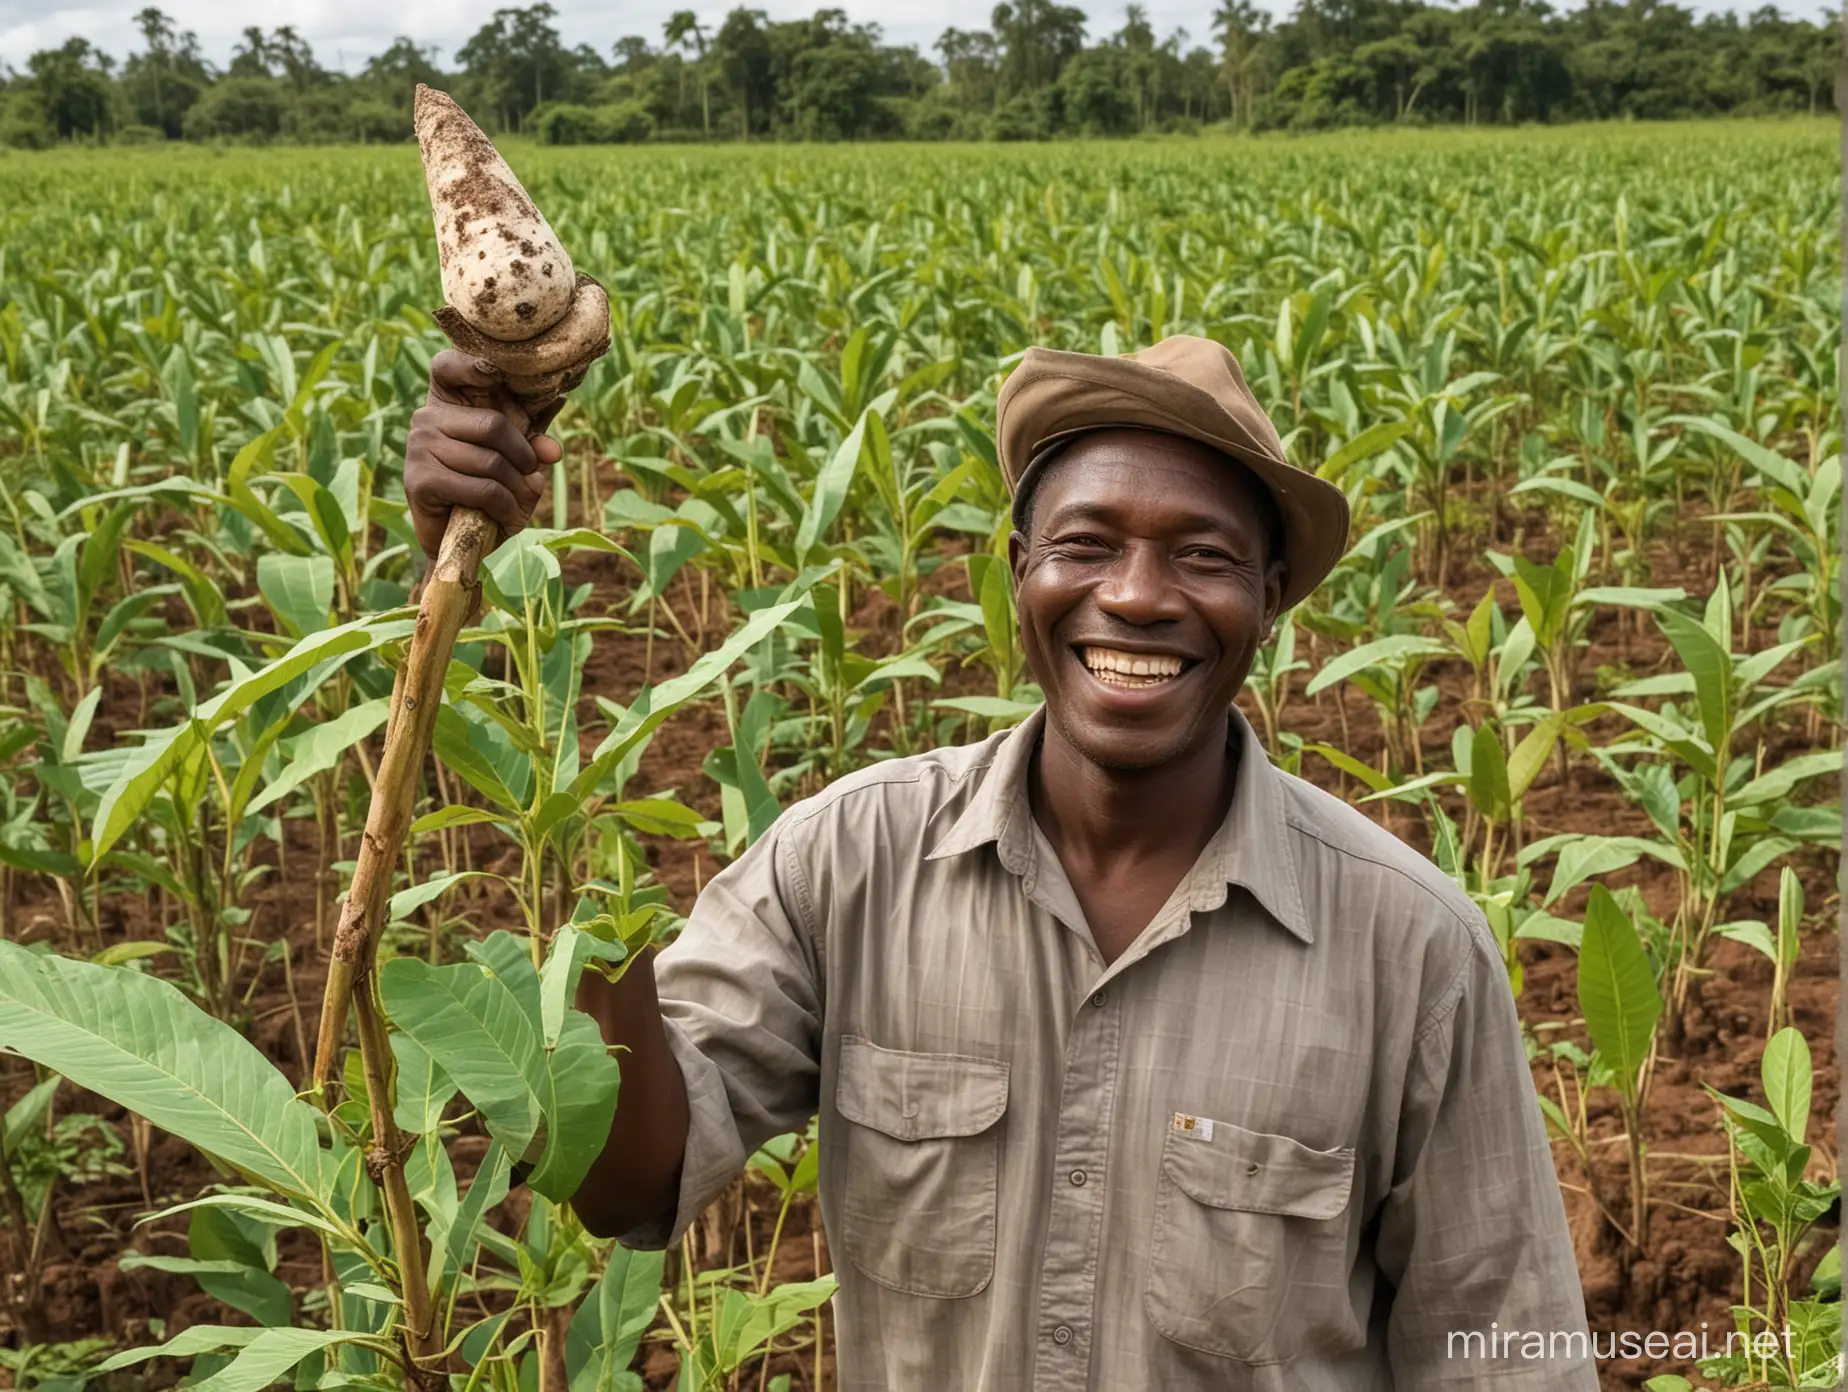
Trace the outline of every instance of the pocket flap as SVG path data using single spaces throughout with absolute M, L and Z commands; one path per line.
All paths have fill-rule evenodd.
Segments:
M 1334 1218 L 1346 1209 L 1351 1195 L 1355 1153 L 1352 1147 L 1319 1152 L 1287 1136 L 1254 1132 L 1216 1121 L 1210 1141 L 1195 1133 L 1169 1132 L 1162 1164 L 1178 1187 L 1203 1205 L 1223 1209 L 1261 1212 L 1323 1220 Z
M 887 1050 L 857 1036 L 842 1036 L 836 1102 L 842 1117 L 901 1140 L 972 1136 L 995 1124 L 1007 1107 L 1009 1065 L 1005 1062 L 964 1056 Z

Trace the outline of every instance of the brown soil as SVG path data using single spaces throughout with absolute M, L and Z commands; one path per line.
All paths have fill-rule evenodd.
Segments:
M 1721 940 L 1709 952 L 1711 975 L 1698 983 L 1680 1052 L 1659 1062 L 1645 1118 L 1654 1206 L 1645 1254 L 1629 1253 L 1600 1221 L 1583 1168 L 1565 1145 L 1554 1146 L 1594 1330 L 1728 1329 L 1728 1305 L 1742 1295 L 1739 1261 L 1726 1243 L 1726 1192 L 1725 1145 L 1703 1085 L 1755 1097 L 1770 987 L 1769 965 L 1745 947 Z M 163 1321 L 167 1336 L 197 1321 L 245 1322 L 202 1293 L 190 1277 L 120 1269 L 124 1252 L 185 1253 L 184 1218 L 136 1226 L 142 1212 L 194 1197 L 217 1177 L 197 1154 L 161 1132 L 138 1132 L 122 1109 L 66 1087 L 57 1098 L 57 1115 L 91 1112 L 122 1136 L 124 1173 L 56 1191 L 42 1285 L 9 1315 L 7 1282 L 0 1282 L 0 1348 L 40 1342 L 104 1335 L 123 1347 L 154 1340 L 151 1321 Z M 260 852 L 277 869 L 249 895 L 252 937 L 287 940 L 289 969 L 244 965 L 247 1034 L 299 1085 L 326 971 L 314 920 L 317 842 L 312 820 L 288 821 L 288 853 Z M 1834 1116 L 1840 1087 L 1831 1026 L 1838 1006 L 1837 964 L 1835 858 L 1814 853 L 1799 861 L 1812 918 L 1789 998 L 1815 1056 L 1814 1117 Z M 711 819 L 719 818 L 718 787 L 701 771 L 706 752 L 729 741 L 723 709 L 709 701 L 666 721 L 646 753 L 628 795 L 672 790 Z M 1615 833 L 1647 830 L 1641 815 L 1594 769 L 1576 763 L 1565 785 L 1549 767 L 1531 797 L 1527 834 L 1534 839 L 1561 829 Z M 636 634 L 600 634 L 584 679 L 583 723 L 601 722 L 594 696 L 628 702 L 643 685 L 684 671 L 697 645 Z M 1325 740 L 1378 764 L 1380 725 L 1363 696 L 1349 688 L 1306 700 L 1300 673 L 1283 724 L 1306 740 Z M 747 1230 L 752 1251 L 764 1252 L 775 1220 L 775 1194 L 759 1175 L 740 1182 L 696 1230 L 702 1267 L 740 1260 Z M 1578 1042 L 1571 952 L 1547 943 L 1523 943 L 1522 1019 L 1533 1025 L 1559 1024 Z M 65 909 L 46 879 L 5 875 L 6 935 L 76 950 Z M 1605 618 L 1580 664 L 1581 692 L 1602 666 L 1643 674 L 1661 663 L 1666 647 L 1653 632 Z M 650 863 L 677 910 L 685 912 L 717 864 L 703 842 L 651 838 Z M 1623 1212 L 1626 1181 L 1620 1118 L 1610 1098 L 1595 1097 L 1590 1108 L 1597 1186 Z M 107 897 L 100 927 L 106 943 L 161 938 L 174 909 L 155 898 Z M 829 1268 L 810 1205 L 796 1205 L 783 1231 L 775 1278 L 800 1279 Z M 625 615 L 632 580 L 616 557 L 583 554 L 568 561 L 567 581 L 596 585 L 588 612 Z M 1468 672 L 1438 669 L 1444 699 L 1422 733 L 1425 756 L 1444 766 Z M 450 902 L 476 934 L 514 921 L 506 891 L 471 881 Z M 92 742 L 146 721 L 146 691 L 122 676 L 113 676 Z M 1448 589 L 1465 611 L 1491 582 L 1510 611 L 1515 595 L 1468 547 L 1457 551 Z M 1677 557 L 1665 543 L 1653 553 L 1654 581 L 1705 593 L 1714 573 L 1709 556 Z M 682 623 L 716 641 L 733 619 L 715 585 L 700 618 L 696 581 L 672 595 Z M 878 652 L 897 647 L 896 611 L 882 593 L 869 591 L 853 620 Z M 1776 918 L 1776 876 L 1768 871 L 1729 903 L 1722 917 Z M 299 1289 L 319 1284 L 319 1260 L 298 1233 L 284 1238 L 281 1274 Z M 1603 1368 L 1605 1389 L 1635 1389 L 1655 1373 L 1692 1369 L 1634 1359 Z M 468 828 L 468 855 L 482 868 L 509 861 L 510 849 L 490 827 Z M 671 1385 L 672 1351 L 650 1341 L 637 1360 L 651 1389 Z M 1671 879 L 1640 867 L 1613 879 L 1639 885 L 1656 910 L 1670 908 Z M 1417 817 L 1383 802 L 1363 809 L 1427 852 Z M 1341 796 L 1359 795 L 1351 780 L 1311 755 L 1301 772 Z M 100 1387 L 169 1387 L 178 1374 L 158 1363 Z M 31 1068 L 0 1058 L 0 1103 L 31 1086 Z M 946 565 L 929 577 L 927 590 L 967 598 L 961 565 Z M 813 1350 L 777 1356 L 799 1390 L 812 1386 Z M 1821 1124 L 1811 1172 L 1834 1173 L 1834 1133 Z M 944 692 L 985 690 L 982 672 L 949 672 Z M 478 1139 L 456 1142 L 458 1170 L 465 1175 L 480 1152 Z M 1529 527 L 1528 554 L 1551 556 L 1545 528 Z M 524 1216 L 519 1190 L 499 1214 L 506 1231 Z M 1537 1064 L 1536 1083 L 1551 1090 L 1551 1072 Z M 604 494 L 620 477 L 605 469 Z M 585 730 L 587 752 L 601 732 Z

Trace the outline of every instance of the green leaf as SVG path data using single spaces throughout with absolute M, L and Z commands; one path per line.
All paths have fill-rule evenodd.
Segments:
M 291 1316 L 292 1295 L 288 1286 L 272 1274 L 229 1258 L 209 1259 L 131 1253 L 122 1256 L 118 1264 L 122 1270 L 147 1269 L 182 1275 L 193 1275 L 207 1294 L 269 1326 L 285 1325 Z
M 540 1028 L 542 1019 L 541 988 L 538 972 L 531 955 L 532 937 L 497 928 L 484 939 L 468 942 L 465 946 L 466 953 L 509 989 L 528 1020 L 536 1030 Z
M 239 1033 L 197 1008 L 173 985 L 142 973 L 37 954 L 0 941 L 0 1049 L 10 1049 L 147 1118 L 152 1123 L 281 1192 L 312 1203 L 324 1194 L 323 1159 L 312 1108 L 298 1099 L 288 1079 Z
M 17 1155 L 27 1136 L 41 1128 L 53 1097 L 62 1084 L 62 1078 L 54 1074 L 37 1084 L 7 1110 L 0 1126 L 0 1138 L 8 1155 Z
M 416 819 L 409 828 L 409 834 L 414 836 L 447 828 L 508 821 L 507 815 L 465 805 L 458 804 L 444 807 Z
M 636 800 L 627 800 L 607 805 L 603 810 L 619 817 L 637 830 L 649 835 L 667 835 L 685 838 L 698 835 L 706 819 L 697 810 L 668 798 L 648 798 Z
M 1801 1033 L 1793 1027 L 1785 1027 L 1777 1032 L 1766 1045 L 1761 1063 L 1761 1076 L 1770 1108 L 1794 1143 L 1802 1144 L 1806 1135 L 1812 1096 L 1812 1066 L 1809 1048 Z
M 883 422 L 878 422 L 869 409 L 862 413 L 852 429 L 817 476 L 813 491 L 802 516 L 795 540 L 795 558 L 798 567 L 806 565 L 811 553 L 839 514 L 850 490 L 864 451 L 866 435 L 872 421 L 883 435 Z
M 387 962 L 380 972 L 380 991 L 396 1025 L 415 1040 L 479 1110 L 493 1137 L 511 1153 L 524 1156 L 542 1134 L 546 1142 L 528 1181 L 534 1191 L 561 1202 L 570 1197 L 607 1140 L 615 1105 L 619 1070 L 591 1017 L 576 1011 L 566 1012 L 556 1048 L 547 1052 L 542 1043 L 539 983 L 533 976 L 531 1009 L 521 1000 L 527 989 L 506 949 L 525 952 L 511 934 L 499 933 L 478 946 L 500 974 L 491 974 L 472 963 L 436 968 L 416 959 L 400 958 Z
M 341 1343 L 372 1342 L 372 1336 L 355 1331 L 271 1328 L 264 1330 L 240 1350 L 229 1364 L 209 1377 L 190 1385 L 190 1392 L 261 1392 L 312 1354 Z
M 510 1167 L 505 1148 L 497 1141 L 491 1141 L 473 1180 L 458 1207 L 456 1217 L 444 1239 L 451 1270 L 462 1271 L 469 1267 L 475 1248 L 474 1234 L 487 1213 L 500 1204 L 508 1192 Z
M 107 967 L 119 967 L 131 962 L 169 953 L 178 950 L 173 943 L 147 940 L 134 940 L 113 944 L 88 958 L 94 964 Z
M 393 1116 L 398 1126 L 410 1135 L 422 1135 L 436 1131 L 446 1108 L 458 1091 L 457 1086 L 414 1038 L 400 1029 L 388 1035 L 397 1066 Z
M 180 1359 L 230 1348 L 244 1347 L 268 1331 L 260 1328 L 205 1324 L 192 1326 L 160 1345 L 124 1351 L 103 1361 L 92 1371 L 100 1373 L 112 1372 L 160 1357 Z
M 1541 476 L 1522 481 L 1509 490 L 1510 496 L 1539 491 L 1555 493 L 1589 507 L 1603 510 L 1607 505 L 1604 496 L 1587 485 L 1574 479 L 1550 476 Z
M 827 1276 L 815 1281 L 784 1283 L 759 1296 L 729 1289 L 724 1295 L 710 1336 L 723 1369 L 736 1369 L 767 1343 L 796 1326 L 803 1317 L 830 1299 L 838 1285 L 835 1277 Z
M 1694 682 L 1700 718 L 1707 743 L 1724 761 L 1732 737 L 1732 656 L 1704 625 L 1677 612 L 1659 614 L 1658 622 Z
M 79 758 L 103 691 L 101 685 L 93 688 L 73 709 L 69 718 L 61 744 L 59 757 L 65 763 L 72 763 Z
M 335 564 L 330 556 L 297 556 L 267 551 L 257 559 L 257 577 L 259 592 L 286 632 L 293 636 L 319 632 L 327 627 L 335 589 Z
M 561 1203 L 572 1197 L 609 1140 L 618 1096 L 620 1068 L 603 1039 L 597 1022 L 584 1012 L 573 1009 L 565 1012 L 558 1040 L 547 1059 L 548 1088 L 545 1101 L 547 1141 L 541 1160 L 528 1176 L 528 1184 L 537 1193 Z
M 1316 468 L 1316 474 L 1321 478 L 1340 482 L 1354 465 L 1381 453 L 1413 430 L 1414 422 L 1401 420 L 1377 423 L 1365 429 L 1342 445 Z
M 1571 605 L 1574 578 L 1571 551 L 1563 549 L 1551 565 L 1541 565 L 1518 555 L 1514 555 L 1515 585 L 1522 610 L 1542 647 L 1550 647 L 1562 634 Z
M 1633 1103 L 1638 1077 L 1650 1051 L 1654 1030 L 1663 1006 L 1646 952 L 1630 919 L 1608 890 L 1601 885 L 1592 888 L 1581 942 L 1578 967 L 1578 1000 L 1594 1045 L 1610 1065 L 1620 1090 Z
M 655 1320 L 661 1292 L 665 1254 L 657 1251 L 632 1251 L 619 1245 L 611 1250 L 609 1263 L 589 1296 L 582 1302 L 570 1325 L 567 1354 L 570 1374 L 570 1392 L 620 1392 L 643 1335 Z
M 1516 745 L 1507 765 L 1507 775 L 1511 805 L 1518 805 L 1523 799 L 1554 749 L 1566 725 L 1566 717 L 1558 712 L 1545 717 L 1530 728 Z
M 95 865 L 132 825 L 160 791 L 169 776 L 220 726 L 263 698 L 321 667 L 323 678 L 360 652 L 409 635 L 411 621 L 365 619 L 304 638 L 277 660 L 238 679 L 196 709 L 188 722 L 153 736 L 128 756 L 110 789 L 102 795 L 95 818 L 91 863 Z
M 1815 777 L 1830 776 L 1839 778 L 1843 769 L 1843 752 L 1838 749 L 1797 756 L 1751 780 L 1728 797 L 1727 806 L 1739 808 L 1785 799 L 1798 783 Z
M 1641 856 L 1648 855 L 1677 869 L 1685 868 L 1679 850 L 1665 843 L 1636 837 L 1611 837 L 1586 835 L 1568 840 L 1560 850 L 1542 907 L 1550 907 L 1573 888 L 1591 878 L 1606 875 L 1635 863 Z
M 253 814 L 271 805 L 316 775 L 332 770 L 352 747 L 370 736 L 388 719 L 390 706 L 389 698 L 380 698 L 350 707 L 331 719 L 319 722 L 299 735 L 283 741 L 279 747 L 284 769 L 246 807 L 246 814 Z
M 123 1270 L 149 1269 L 171 1274 L 194 1275 L 213 1274 L 236 1275 L 250 1270 L 244 1263 L 228 1259 L 206 1260 L 190 1257 L 150 1255 L 129 1251 L 119 1259 L 118 1266 Z
M 1707 417 L 1671 416 L 1664 423 L 1679 424 L 1692 431 L 1706 435 L 1728 446 L 1739 457 L 1751 465 L 1767 479 L 1780 484 L 1794 493 L 1802 493 L 1802 467 L 1794 461 Z
M 1512 802 L 1508 767 L 1498 733 L 1489 723 L 1477 728 L 1472 741 L 1468 788 L 1471 800 L 1479 813 L 1492 820 L 1501 820 L 1508 815 Z
M 1699 730 L 1688 727 L 1662 713 L 1617 701 L 1606 703 L 1607 708 L 1626 717 L 1709 782 L 1715 781 L 1717 773 L 1714 751 Z
M 508 787 L 495 767 L 475 746 L 471 738 L 469 724 L 454 707 L 446 705 L 438 711 L 432 739 L 433 751 L 442 763 L 490 801 L 517 816 L 521 809 L 519 800 Z
M 1570 947 L 1576 951 L 1581 946 L 1583 930 L 1580 923 L 1542 911 L 1535 911 L 1524 919 L 1514 933 L 1514 938 L 1557 942 Z
M 342 509 L 333 494 L 317 480 L 307 474 L 288 473 L 277 476 L 279 482 L 289 489 L 302 502 L 312 525 L 327 552 L 330 565 L 337 559 L 343 564 L 350 562 L 352 549 L 350 532 Z
M 279 1227 L 305 1226 L 341 1242 L 349 1241 L 349 1236 L 330 1218 L 307 1212 L 276 1201 L 241 1192 L 219 1192 L 144 1215 L 137 1220 L 137 1225 L 156 1222 L 181 1213 L 206 1208 L 221 1208 Z
M 1574 599 L 1575 606 L 1601 605 L 1659 610 L 1662 606 L 1687 599 L 1686 591 L 1679 587 L 1591 586 L 1578 591 Z
M 543 1043 L 549 1050 L 556 1045 L 574 998 L 583 967 L 593 959 L 620 961 L 623 954 L 620 946 L 579 929 L 575 924 L 567 923 L 558 928 L 549 954 L 540 971 L 540 1020 Z
M 978 597 L 989 648 L 999 662 L 1006 666 L 1011 666 L 1018 631 L 1008 570 L 1005 564 L 997 559 L 992 558 L 981 579 Z
M 1794 962 L 1800 951 L 1800 929 L 1805 906 L 1805 896 L 1800 879 L 1791 867 L 1785 866 L 1780 873 L 1779 896 L 1778 937 L 1781 957 L 1787 965 Z
M 1725 938 L 1745 944 L 1762 953 L 1766 958 L 1775 963 L 1778 958 L 1777 946 L 1768 927 L 1764 922 L 1756 920 L 1742 920 L 1718 925 L 1714 931 Z
M 728 725 L 735 757 L 733 771 L 746 808 L 745 844 L 752 844 L 767 832 L 780 813 L 780 806 L 771 791 L 759 763 L 761 738 L 769 735 L 761 720 L 741 725 L 729 681 L 721 677 Z M 760 713 L 765 709 L 763 702 L 773 699 L 760 691 L 752 699 Z
M 292 1324 L 294 1306 L 290 1287 L 273 1275 L 277 1257 L 275 1227 L 264 1220 L 219 1207 L 203 1207 L 193 1210 L 187 1233 L 192 1256 L 209 1261 L 231 1261 L 243 1268 L 236 1276 L 203 1272 L 198 1275 L 200 1286 L 209 1294 L 263 1324 L 280 1327 Z
M 1310 697 L 1370 667 L 1381 666 L 1399 672 L 1411 660 L 1449 655 L 1451 650 L 1444 644 L 1416 635 L 1400 634 L 1376 639 L 1344 652 L 1321 667 L 1304 691 Z
M 702 655 L 681 675 L 643 691 L 646 702 L 638 698 L 599 745 L 590 764 L 580 772 L 570 788 L 573 797 L 585 798 L 607 772 L 681 706 L 700 694 L 745 653 L 788 620 L 803 603 L 799 595 L 757 611 L 720 646 Z
M 501 878 L 486 871 L 465 871 L 461 872 L 439 872 L 423 882 L 394 893 L 388 902 L 387 921 L 394 922 L 406 920 L 419 908 L 434 901 L 461 882 L 475 878 Z
M 930 704 L 932 710 L 945 710 L 1000 721 L 1016 723 L 1024 719 L 1038 708 L 1038 703 L 1020 702 L 992 696 L 969 696 L 965 697 L 951 697 L 933 700 Z
M 385 963 L 379 973 L 380 994 L 396 1026 L 415 1040 L 481 1113 L 493 1136 L 514 1155 L 524 1155 L 542 1121 L 545 1065 L 537 1027 L 506 984 L 471 962 L 436 968 L 414 958 L 395 958 Z
M 1303 747 L 1305 753 L 1315 753 L 1357 779 L 1377 793 L 1386 793 L 1394 790 L 1395 786 L 1390 777 L 1342 751 L 1321 743 L 1306 743 Z

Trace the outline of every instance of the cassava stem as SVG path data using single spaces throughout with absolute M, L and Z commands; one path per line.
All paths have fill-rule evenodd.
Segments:
M 393 1116 L 393 1059 L 375 995 L 374 956 L 396 862 L 410 823 L 423 761 L 428 751 L 455 638 L 473 609 L 481 559 L 498 541 L 498 528 L 481 513 L 459 508 L 452 512 L 437 560 L 427 581 L 409 649 L 395 681 L 382 757 L 352 886 L 340 912 L 326 986 L 313 1073 L 314 1088 L 324 1088 L 338 1054 L 350 1005 L 359 1022 L 358 1035 L 374 1144 L 365 1157 L 367 1171 L 382 1193 L 400 1272 L 408 1385 L 420 1392 L 437 1392 L 448 1383 L 442 1371 L 442 1346 L 414 1204 L 404 1174 L 404 1159 L 414 1139 L 402 1133 Z
M 354 878 L 338 917 L 317 1042 L 312 1085 L 323 1088 L 332 1074 L 353 993 L 369 983 L 373 953 L 391 891 L 392 875 L 412 818 L 418 782 L 442 698 L 444 678 L 457 635 L 474 608 L 481 560 L 498 542 L 498 528 L 481 513 L 459 507 L 452 512 L 437 559 L 427 579 L 409 649 L 395 680 L 377 783 L 362 838 Z
M 497 526 L 480 512 L 458 507 L 451 514 L 437 558 L 426 580 L 412 637 L 394 682 L 382 754 L 353 880 L 336 926 L 312 1072 L 313 1087 L 321 1092 L 334 1072 L 349 1015 L 355 1016 L 373 1140 L 365 1159 L 369 1175 L 382 1192 L 399 1268 L 408 1382 L 420 1392 L 445 1387 L 443 1349 L 416 1213 L 403 1168 L 411 1143 L 393 1118 L 394 1062 L 374 980 L 377 944 L 443 695 L 444 680 L 458 634 L 477 609 L 480 563 L 501 540 Z M 481 394 L 470 403 L 499 410 L 528 439 L 609 345 L 608 299 L 598 282 L 574 271 L 557 238 L 489 141 L 449 97 L 419 85 L 414 109 L 449 302 L 433 316 L 454 344 L 500 368 L 505 388 Z

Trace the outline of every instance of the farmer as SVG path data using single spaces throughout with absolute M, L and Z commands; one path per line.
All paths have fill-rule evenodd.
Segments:
M 1280 612 L 1310 593 L 1345 550 L 1349 511 L 1339 490 L 1293 467 L 1229 351 L 1209 340 L 1179 335 L 1124 358 L 1030 349 L 999 395 L 996 436 L 1015 521 L 1009 547 L 1023 649 L 1046 703 L 1011 732 L 865 768 L 784 812 L 767 834 L 706 886 L 678 940 L 613 986 L 587 974 L 579 1002 L 627 1053 L 611 1142 L 572 1203 L 589 1229 L 647 1249 L 673 1244 L 763 1141 L 820 1115 L 820 1202 L 838 1271 L 839 1380 L 848 1389 L 1259 1389 L 1596 1388 L 1573 1252 L 1500 954 L 1479 911 L 1434 866 L 1344 803 L 1275 768 L 1233 701 Z M 425 547 L 433 551 L 451 504 L 483 507 L 510 529 L 530 515 L 556 442 L 523 439 L 498 415 L 458 404 L 488 383 L 469 358 L 442 354 L 410 435 L 405 484 Z

